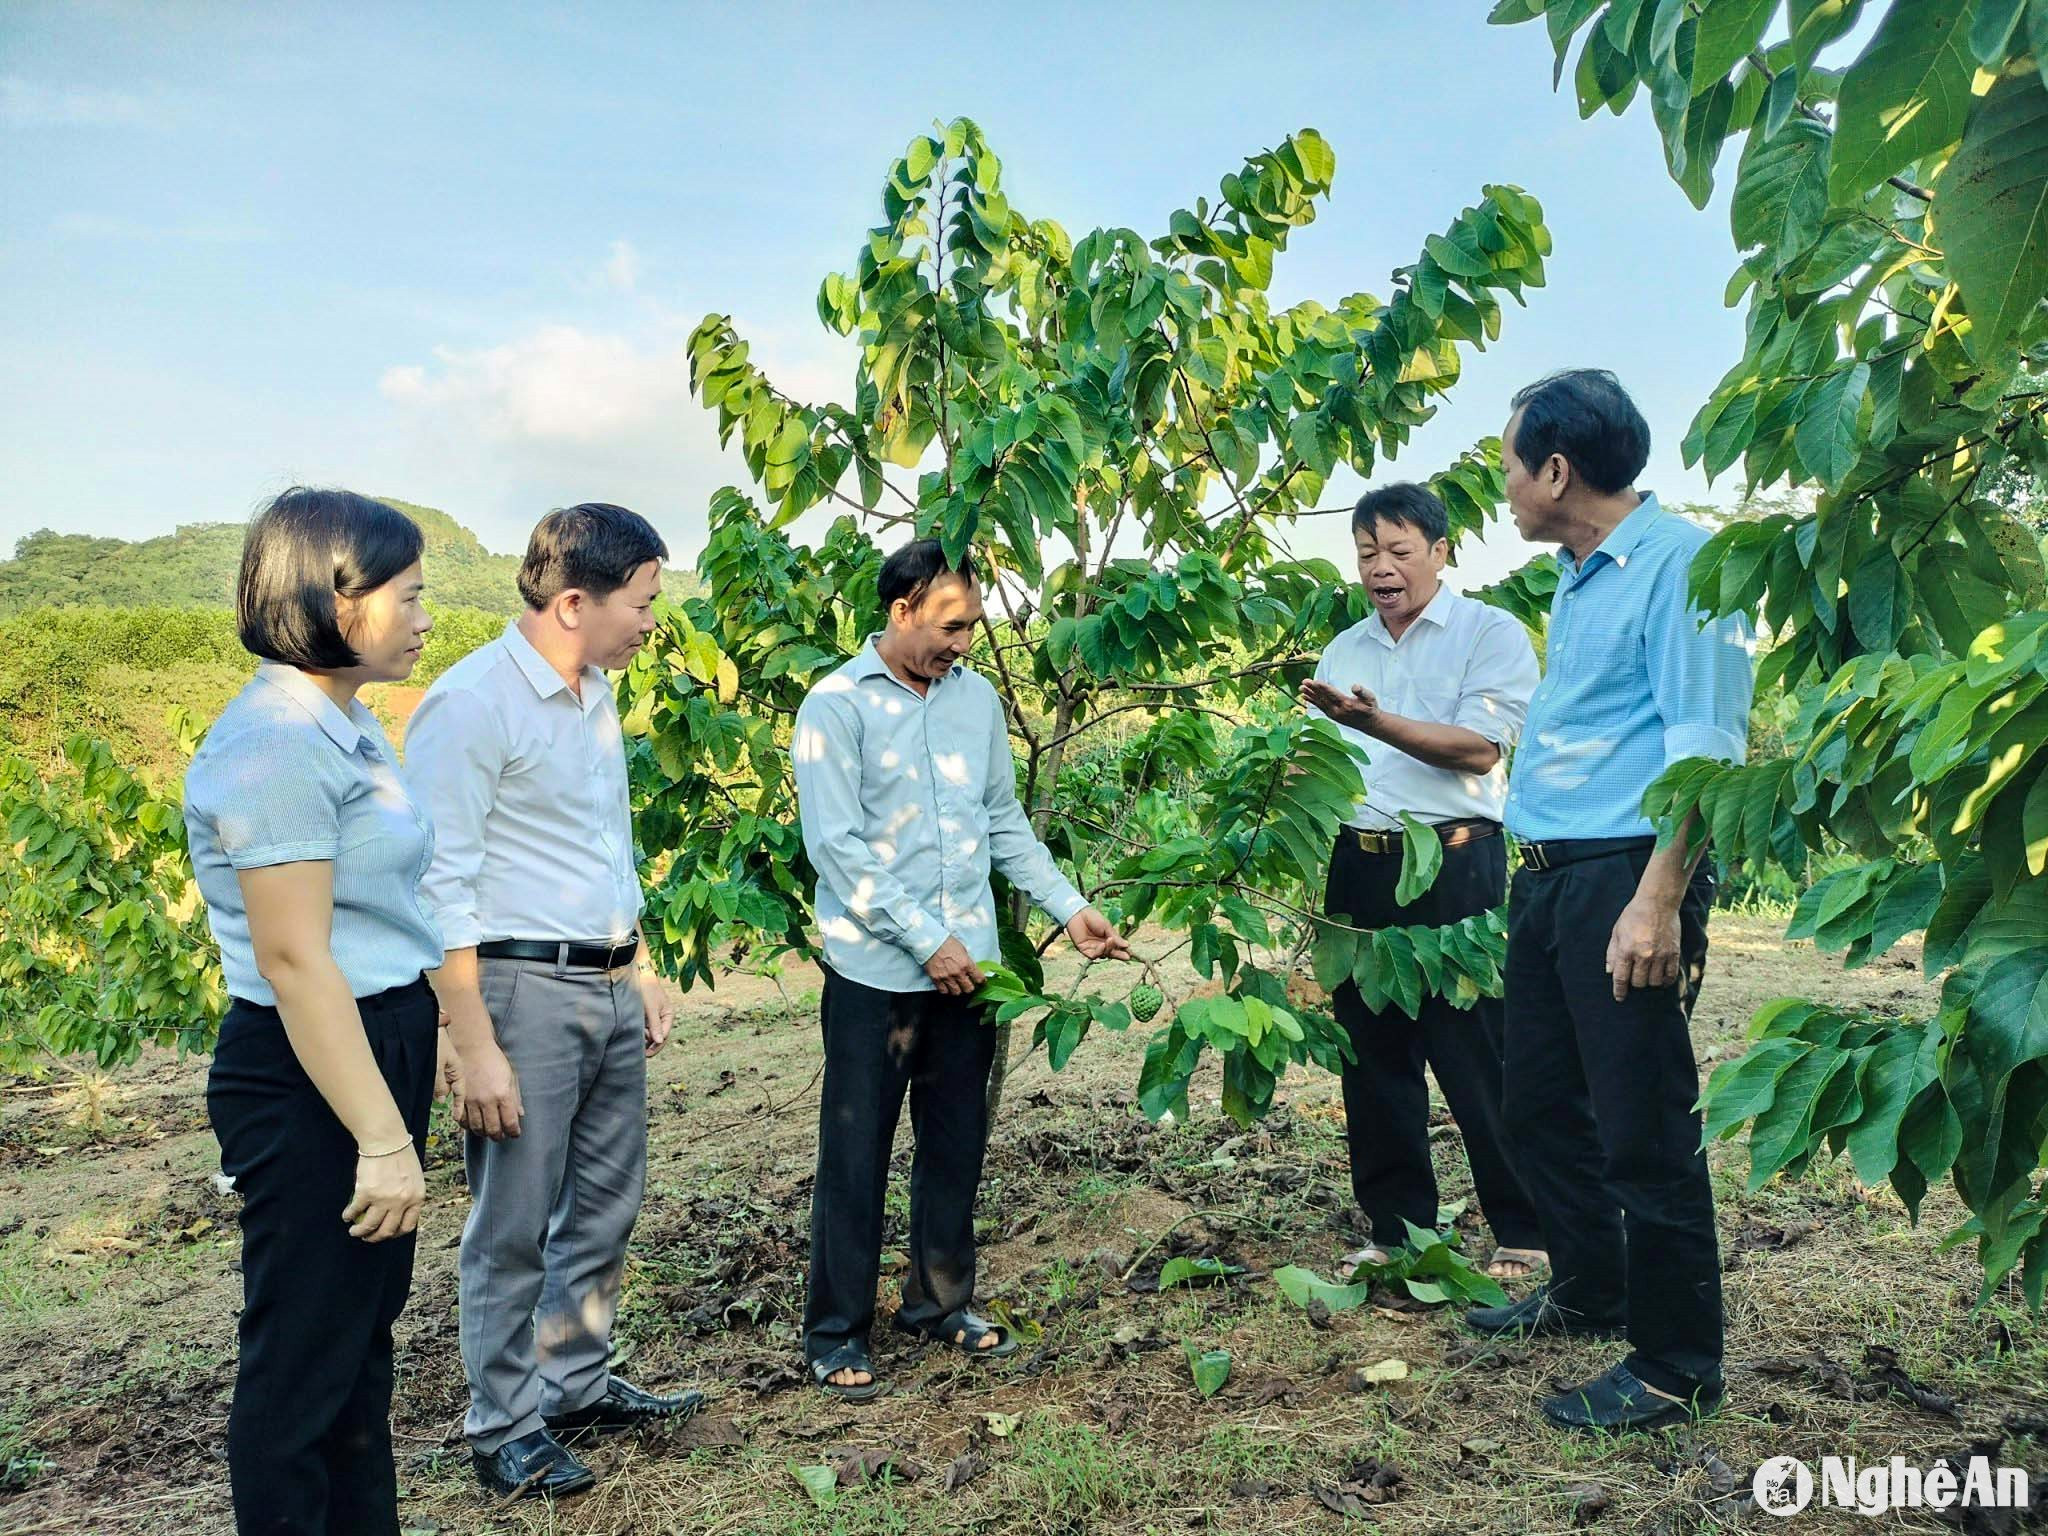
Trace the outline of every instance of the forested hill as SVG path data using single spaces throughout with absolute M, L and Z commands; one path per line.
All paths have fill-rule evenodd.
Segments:
M 40 606 L 176 607 L 215 608 L 231 606 L 245 524 L 224 522 L 183 525 L 170 534 L 137 542 L 40 530 L 19 540 L 13 560 L 0 561 L 0 619 Z M 519 557 L 487 552 L 474 534 L 445 512 L 390 498 L 379 498 L 414 518 L 426 533 L 429 598 L 438 605 L 467 607 L 510 615 L 520 607 L 514 580 Z

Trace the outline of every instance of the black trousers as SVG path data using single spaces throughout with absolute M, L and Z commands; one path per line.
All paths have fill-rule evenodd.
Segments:
M 236 1527 L 241 1535 L 394 1535 L 399 1529 L 389 1416 L 393 1377 L 391 1328 L 406 1300 L 416 1243 L 412 1234 L 372 1245 L 351 1237 L 340 1215 L 353 1194 L 358 1147 L 301 1068 L 275 1009 L 236 999 L 225 1014 L 208 1081 L 207 1104 L 226 1170 L 242 1196 L 244 1306 L 240 1320 L 238 1372 L 228 1424 L 228 1457 Z M 423 1150 L 436 1064 L 437 1011 L 424 980 L 358 1000 L 366 1037 L 414 1140 Z
M 806 1360 L 819 1360 L 848 1340 L 865 1340 L 873 1323 L 890 1154 L 903 1100 L 908 1089 L 915 1143 L 910 1183 L 909 1272 L 898 1317 L 903 1326 L 929 1327 L 972 1300 L 976 1271 L 973 1217 L 988 1128 L 985 1095 L 996 1039 L 980 1006 L 934 992 L 890 993 L 852 981 L 826 967 L 821 1009 L 825 1059 L 811 1234 L 811 1257 L 804 1329 Z
M 1700 1082 L 1687 1026 L 1705 964 L 1713 874 L 1703 858 L 1680 907 L 1681 978 L 1668 988 L 1632 989 L 1624 1002 L 1614 1001 L 1604 959 L 1613 926 L 1637 888 L 1651 852 L 1643 846 L 1540 871 L 1524 867 L 1514 882 L 1507 968 L 1506 1109 L 1510 1138 L 1542 1215 L 1558 1304 L 1603 1321 L 1627 1320 L 1631 1370 L 1652 1387 L 1681 1394 L 1721 1373 L 1723 1321 L 1715 1216 L 1696 1103 Z
M 1433 1070 L 1461 1133 L 1482 1212 L 1500 1245 L 1521 1248 L 1541 1247 L 1541 1230 L 1530 1197 L 1508 1156 L 1502 1112 L 1502 1005 L 1498 999 L 1482 999 L 1467 1011 L 1438 996 L 1425 997 L 1417 1019 L 1394 1007 L 1376 1012 L 1367 1008 L 1354 983 L 1346 982 L 1333 994 L 1334 1013 L 1349 1035 L 1358 1060 L 1342 1071 L 1353 1190 L 1376 1244 L 1390 1249 L 1406 1242 L 1405 1221 L 1427 1230 L 1435 1227 L 1439 1201 L 1428 1136 L 1429 1113 L 1424 1061 Z M 1505 839 L 1496 834 L 1445 848 L 1437 881 L 1410 906 L 1395 900 L 1402 855 L 1365 853 L 1349 836 L 1340 836 L 1332 857 L 1325 909 L 1362 927 L 1448 924 L 1497 906 L 1505 896 Z

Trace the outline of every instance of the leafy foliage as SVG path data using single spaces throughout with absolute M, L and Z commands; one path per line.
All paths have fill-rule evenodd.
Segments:
M 151 792 L 116 763 L 105 743 L 78 736 L 65 748 L 71 772 L 45 779 L 37 767 L 17 757 L 0 758 L 0 804 L 7 808 L 4 835 L 0 842 L 0 989 L 9 1001 L 0 1019 L 0 1062 L 29 1064 L 39 1054 L 91 1053 L 103 1067 L 131 1060 L 147 1041 L 184 1050 L 209 1048 L 225 1003 L 216 950 L 191 936 L 200 919 L 179 807 Z
M 2038 524 L 2022 521 L 2048 471 L 2048 73 L 2048 5 L 2041 0 L 1896 0 L 1882 7 L 1792 2 L 1784 39 L 1766 43 L 1778 5 L 1744 0 L 1503 0 L 1495 21 L 1545 18 L 1560 66 L 1583 34 L 1575 78 L 1584 115 L 1647 91 L 1675 178 L 1704 207 L 1727 140 L 1742 137 L 1729 216 L 1741 259 L 1726 301 L 1747 301 L 1746 348 L 1692 423 L 1683 451 L 1715 476 L 1738 466 L 1747 488 L 1811 485 L 1814 501 L 1725 526 L 1692 567 L 1695 601 L 1717 613 L 1760 608 L 1776 641 L 1759 672 L 1794 704 L 1784 757 L 1734 769 L 1697 761 L 1673 765 L 1645 801 L 1668 833 L 1694 814 L 1722 858 L 1804 875 L 1816 856 L 1852 856 L 1805 892 L 1789 929 L 1860 964 L 1923 928 L 1927 972 L 1945 976 L 1940 1014 L 1928 1021 L 1851 1018 L 1811 1003 L 1784 1003 L 1758 1016 L 1752 1050 L 1716 1072 L 1704 1095 L 1709 1136 L 1750 1128 L 1753 1180 L 1799 1170 L 1822 1151 L 1849 1155 L 1864 1179 L 1888 1178 L 1915 1213 L 1928 1182 L 1948 1175 L 1970 1210 L 1988 1287 L 2019 1263 L 2036 1306 L 2048 1281 L 2048 1213 L 2039 1177 L 2048 1124 L 2048 757 L 2048 596 Z M 1866 9 L 1877 26 L 1845 71 L 1818 62 Z
M 1364 610 L 1334 565 L 1294 557 L 1285 538 L 1341 462 L 1364 474 L 1396 454 L 1501 324 L 1503 303 L 1542 283 L 1551 241 L 1535 199 L 1513 186 L 1490 186 L 1393 275 L 1390 296 L 1272 304 L 1273 265 L 1332 188 L 1335 153 L 1308 128 L 1253 156 L 1149 239 L 1126 227 L 1070 234 L 1011 206 L 995 152 L 964 118 L 913 139 L 886 178 L 880 223 L 817 295 L 820 320 L 859 347 L 850 403 L 804 404 L 774 387 L 726 316 L 707 316 L 689 342 L 692 387 L 742 453 L 759 494 L 728 487 L 712 498 L 702 595 L 665 609 L 660 641 L 634 665 L 625 686 L 643 843 L 662 861 L 649 906 L 657 951 L 686 984 L 709 977 L 714 949 L 807 952 L 808 885 L 787 760 L 789 721 L 804 692 L 878 629 L 876 538 L 928 534 L 977 559 L 991 608 L 973 661 L 1000 689 L 1017 749 L 1020 795 L 1040 832 L 1115 922 L 1166 924 L 1211 985 L 1183 1002 L 1149 1044 L 1141 1093 L 1149 1113 L 1185 1112 L 1187 1082 L 1205 1049 L 1222 1056 L 1225 1110 L 1241 1120 L 1262 1113 L 1289 1062 L 1337 1066 L 1348 1048 L 1325 1013 L 1289 1002 L 1287 974 L 1326 926 L 1316 912 L 1333 837 L 1358 788 L 1355 762 L 1334 726 L 1302 716 L 1289 697 L 1325 641 Z M 1045 993 L 1028 911 L 1013 896 L 1004 901 L 1005 1021 L 1031 1017 L 1057 1068 L 1091 1027 L 1128 1028 L 1123 1001 Z M 1476 954 L 1432 967 L 1414 941 L 1351 954 L 1346 966 L 1403 997 L 1494 977 Z M 1497 444 L 1485 442 L 1432 478 L 1459 537 L 1482 525 L 1502 496 Z M 798 548 L 785 530 L 820 504 L 842 509 L 819 546 Z
M 1390 1253 L 1386 1262 L 1361 1267 L 1361 1278 L 1351 1283 L 1329 1282 L 1310 1270 L 1290 1264 L 1275 1271 L 1272 1278 L 1285 1297 L 1303 1307 L 1318 1300 L 1331 1312 L 1341 1312 L 1365 1304 L 1375 1286 L 1400 1286 L 1409 1296 L 1433 1304 L 1449 1301 L 1470 1305 L 1504 1305 L 1508 1297 L 1498 1284 L 1461 1255 L 1456 1233 L 1424 1229 L 1407 1223 L 1407 1241 Z

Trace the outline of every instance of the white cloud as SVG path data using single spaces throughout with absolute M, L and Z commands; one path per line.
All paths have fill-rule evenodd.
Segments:
M 632 292 L 636 287 L 641 269 L 641 258 L 635 247 L 627 240 L 618 240 L 611 243 L 609 257 L 603 269 L 603 280 L 611 287 L 623 292 Z
M 644 350 L 623 336 L 591 333 L 570 325 L 552 324 L 502 345 L 474 350 L 436 347 L 433 366 L 407 365 L 388 368 L 379 381 L 384 397 L 417 412 L 432 414 L 495 441 L 592 444 L 634 437 L 690 408 L 685 350 Z
M 128 93 L 87 87 L 64 87 L 47 85 L 13 75 L 0 76 L 0 120 L 34 126 L 111 126 L 140 124 L 150 118 L 149 110 L 140 98 Z

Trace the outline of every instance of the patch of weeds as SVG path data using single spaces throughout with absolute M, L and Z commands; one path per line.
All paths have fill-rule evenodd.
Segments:
M 110 1270 L 104 1261 L 80 1255 L 75 1262 L 58 1265 L 49 1264 L 39 1250 L 42 1240 L 27 1232 L 20 1232 L 0 1241 L 0 1317 L 27 1333 L 37 1330 L 55 1314 L 93 1300 L 107 1284 Z
M 29 1442 L 26 1420 L 22 1411 L 18 1408 L 0 1419 L 0 1495 L 22 1491 L 46 1473 L 55 1470 L 55 1462 Z
M 1010 1454 L 1003 1467 L 1006 1486 L 1030 1508 L 1052 1515 L 1077 1515 L 1096 1519 L 1105 1513 L 1132 1507 L 1161 1490 L 1156 1453 L 1139 1447 L 1129 1447 L 1096 1426 L 1065 1421 L 1046 1411 L 1034 1414 L 1012 1435 Z
M 1088 1288 L 1086 1280 L 1063 1256 L 1054 1258 L 1046 1267 L 1038 1283 L 1035 1303 L 1040 1309 L 1058 1306 L 1068 1301 Z
M 1201 1482 L 1213 1487 L 1226 1486 L 1234 1480 L 1283 1481 L 1305 1475 L 1309 1465 L 1292 1439 L 1275 1436 L 1248 1425 L 1225 1423 L 1212 1430 L 1193 1454 Z

